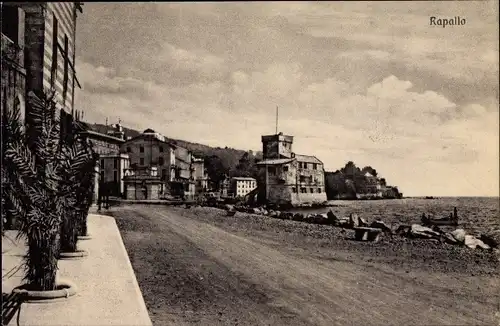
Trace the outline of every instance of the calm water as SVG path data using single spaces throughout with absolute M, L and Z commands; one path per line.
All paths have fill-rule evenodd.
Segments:
M 422 212 L 435 217 L 447 217 L 453 212 L 453 208 L 457 206 L 459 221 L 459 226 L 472 233 L 490 232 L 500 232 L 500 199 L 497 197 L 447 197 L 449 198 L 425 199 L 412 198 L 397 200 L 351 201 L 331 201 L 332 204 L 340 206 L 315 209 L 299 209 L 291 210 L 292 212 L 311 213 L 324 213 L 331 209 L 338 217 L 347 217 L 351 213 L 355 213 L 359 216 L 370 222 L 376 219 L 380 219 L 389 224 L 404 224 L 419 223 Z

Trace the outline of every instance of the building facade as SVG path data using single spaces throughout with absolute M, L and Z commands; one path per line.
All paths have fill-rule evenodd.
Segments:
M 196 192 L 197 194 L 201 193 L 206 192 L 208 191 L 209 183 L 209 179 L 207 171 L 204 166 L 204 159 L 200 158 L 193 157 L 192 162 L 192 163 L 194 167 L 194 177 L 196 182 L 195 187 Z
M 57 103 L 67 112 L 74 112 L 74 95 L 76 87 L 80 87 L 75 70 L 76 62 L 75 58 L 76 48 L 76 31 L 77 13 L 82 11 L 82 4 L 78 2 L 25 2 L 21 5 L 25 12 L 25 25 L 26 29 L 25 38 L 25 59 L 27 71 L 27 82 L 26 86 L 28 91 L 54 90 Z
M 157 167 L 160 179 L 166 182 L 171 181 L 175 175 L 175 146 L 165 141 L 165 138 L 151 129 L 146 129 L 143 133 L 124 142 L 120 147 L 120 152 L 129 156 L 131 168 L 136 168 Z
M 130 200 L 156 200 L 160 199 L 162 194 L 161 191 L 162 181 L 160 178 L 157 167 L 137 167 L 133 168 L 129 168 L 124 170 L 125 199 Z
M 275 135 L 262 136 L 263 150 L 263 161 L 256 163 L 259 167 L 258 193 L 258 200 L 262 203 L 297 206 L 323 203 L 327 200 L 325 191 L 324 168 L 323 164 L 320 160 L 313 156 L 296 154 L 292 151 L 293 137 L 284 135 L 280 133 Z
M 230 193 L 234 195 L 236 197 L 244 197 L 255 189 L 257 188 L 257 180 L 253 178 L 249 177 L 233 177 L 232 179 L 231 177 L 230 189 Z

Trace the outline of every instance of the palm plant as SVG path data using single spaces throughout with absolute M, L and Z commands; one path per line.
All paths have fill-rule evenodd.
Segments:
M 91 181 L 93 174 L 96 158 L 91 148 L 86 141 L 80 134 L 81 128 L 77 122 L 73 122 L 69 137 L 67 137 L 62 148 L 62 154 L 64 158 L 62 162 L 64 176 L 63 180 L 60 184 L 60 189 L 64 205 L 64 216 L 62 217 L 61 232 L 61 251 L 66 252 L 77 252 L 77 236 L 81 234 L 83 223 L 86 228 L 86 219 L 90 206 L 87 200 L 93 189 Z
M 31 92 L 26 103 L 30 114 L 25 127 L 21 121 L 18 107 L 4 109 L 2 123 L 2 145 L 4 153 L 2 168 L 2 179 L 6 181 L 2 188 L 2 196 L 8 210 L 7 214 L 20 223 L 20 230 L 18 237 L 25 236 L 27 241 L 27 252 L 24 258 L 26 270 L 24 280 L 28 282 L 29 287 L 35 290 L 54 290 L 56 285 L 57 259 L 58 254 L 57 238 L 61 222 L 62 210 L 61 199 L 59 195 L 60 169 L 59 125 L 56 116 L 56 108 L 52 93 L 49 97 L 42 93 L 41 99 Z
M 27 104 L 28 116 L 25 127 L 20 120 L 20 113 L 17 107 L 3 110 L 2 129 L 2 147 L 4 154 L 2 169 L 2 202 L 5 206 L 6 214 L 20 223 L 18 237 L 26 236 L 28 248 L 25 258 L 25 280 L 31 289 L 44 291 L 56 289 L 57 260 L 60 250 L 76 251 L 77 232 L 80 227 L 82 216 L 88 214 L 87 203 L 83 198 L 92 190 L 88 180 L 89 170 L 95 163 L 96 156 L 85 140 L 76 133 L 80 128 L 73 129 L 73 137 L 61 137 L 59 120 L 53 94 L 40 93 L 38 97 L 33 93 L 29 94 Z M 73 123 L 77 128 L 79 123 Z

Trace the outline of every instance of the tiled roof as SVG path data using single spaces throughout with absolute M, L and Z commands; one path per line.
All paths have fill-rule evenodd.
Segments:
M 319 164 L 323 164 L 319 159 L 314 156 L 305 155 L 301 155 L 297 154 L 296 153 L 295 158 L 300 162 L 315 163 Z
M 270 159 L 258 162 L 257 165 L 275 165 L 286 164 L 291 162 L 295 160 L 292 158 L 286 158 L 284 159 Z

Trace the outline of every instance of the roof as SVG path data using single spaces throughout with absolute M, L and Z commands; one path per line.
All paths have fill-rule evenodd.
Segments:
M 126 144 L 137 140 L 142 138 L 151 137 L 156 141 L 160 142 L 161 143 L 166 144 L 172 148 L 175 149 L 178 147 L 170 142 L 169 142 L 162 140 L 155 136 L 153 136 L 150 134 L 146 134 L 142 133 L 144 134 L 140 134 L 132 138 L 128 139 L 123 143 L 127 143 Z
M 90 136 L 94 136 L 98 138 L 104 138 L 108 140 L 112 140 L 115 142 L 119 143 L 123 143 L 126 141 L 124 140 L 113 136 L 107 135 L 109 134 L 104 134 L 91 130 L 87 130 L 82 132 L 83 134 L 87 134 Z
M 142 133 L 157 133 L 155 131 L 149 128 L 143 131 L 145 132 Z
M 323 164 L 319 159 L 314 156 L 307 155 L 303 155 L 295 154 L 295 158 L 300 162 L 314 163 L 319 164 Z
M 287 158 L 283 159 L 270 159 L 261 161 L 256 164 L 258 165 L 277 165 L 286 164 L 291 162 L 294 161 L 294 158 Z
M 235 180 L 246 181 L 256 181 L 256 179 L 251 177 L 234 177 L 231 179 Z

